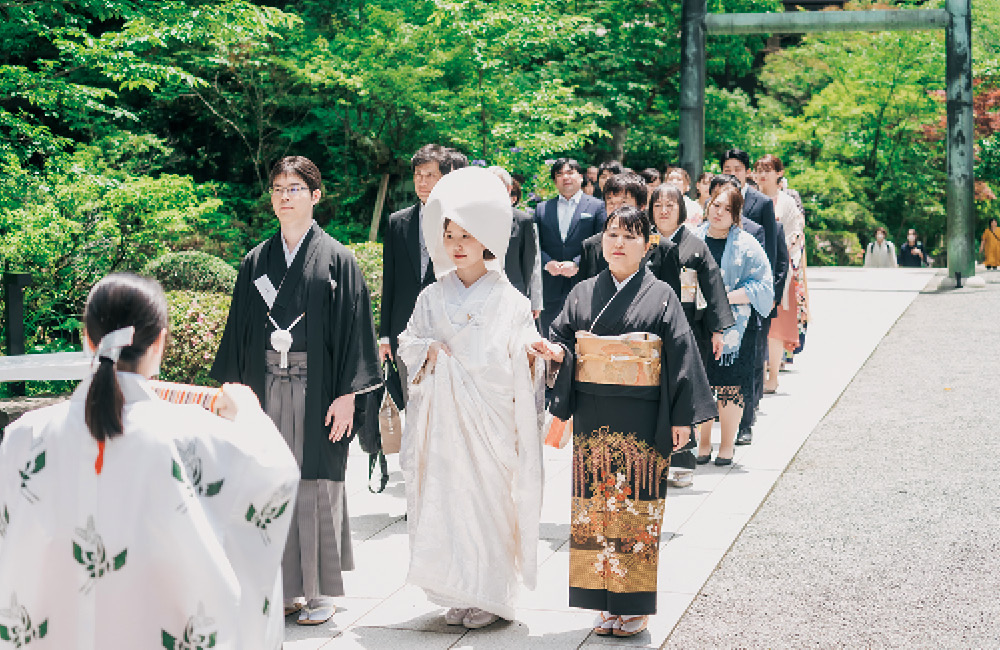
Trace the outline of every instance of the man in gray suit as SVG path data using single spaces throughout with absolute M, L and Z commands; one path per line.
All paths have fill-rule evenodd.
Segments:
M 575 159 L 561 158 L 553 163 L 549 172 L 559 193 L 557 197 L 540 203 L 535 210 L 534 219 L 538 230 L 543 272 L 543 308 L 540 318 L 541 333 L 547 337 L 550 324 L 561 311 L 569 291 L 576 282 L 584 240 L 602 231 L 606 216 L 604 202 L 582 192 L 583 169 Z

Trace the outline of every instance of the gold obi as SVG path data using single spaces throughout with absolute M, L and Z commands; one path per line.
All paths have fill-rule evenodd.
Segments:
M 612 336 L 596 336 L 588 332 L 578 331 L 576 335 L 576 349 L 575 380 L 583 382 L 630 386 L 660 386 L 662 341 L 656 334 L 638 332 Z

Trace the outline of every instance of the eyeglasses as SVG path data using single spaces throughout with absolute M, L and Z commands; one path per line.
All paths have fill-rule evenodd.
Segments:
M 301 193 L 309 191 L 309 188 L 301 185 L 293 185 L 288 187 L 272 187 L 270 191 L 271 195 L 275 197 L 282 196 L 286 194 L 292 198 L 294 198 Z

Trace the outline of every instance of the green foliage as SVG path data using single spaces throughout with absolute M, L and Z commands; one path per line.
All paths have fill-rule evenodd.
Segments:
M 237 273 L 233 268 L 217 257 L 198 251 L 181 251 L 168 253 L 152 261 L 143 268 L 143 274 L 157 279 L 165 290 L 183 290 L 231 293 L 235 284 Z
M 75 153 L 55 157 L 45 173 L 32 172 L 22 167 L 11 153 L 0 162 L 0 255 L 13 270 L 34 273 L 36 283 L 26 291 L 26 329 L 30 344 L 46 344 L 56 339 L 77 341 L 80 314 L 89 289 L 100 278 L 113 271 L 138 271 L 149 261 L 181 243 L 219 204 L 188 178 L 168 174 L 150 175 L 146 171 L 170 151 L 153 136 L 136 136 L 123 132 L 92 145 L 80 146 Z
M 832 265 L 843 266 L 857 266 L 863 263 L 864 249 L 856 233 L 843 230 L 817 230 L 807 227 L 806 231 L 808 252 L 808 264 L 814 266 Z
M 366 242 L 347 246 L 354 254 L 364 275 L 370 293 L 376 332 L 380 323 L 380 304 L 383 278 L 382 255 L 382 244 L 373 242 Z
M 831 231 L 830 242 L 850 232 L 862 243 L 869 241 L 877 224 L 886 226 L 892 238 L 898 241 L 909 227 L 918 229 L 932 256 L 939 252 L 945 228 L 944 196 L 945 178 L 943 144 L 927 139 L 924 126 L 938 121 L 944 111 L 933 95 L 944 88 L 944 45 L 942 32 L 835 33 L 805 36 L 798 45 L 768 55 L 760 78 L 767 95 L 758 103 L 758 117 L 766 130 L 764 147 L 751 154 L 776 153 L 789 170 L 790 185 L 800 191 L 811 228 Z M 854 259 L 839 253 L 836 242 L 830 252 L 816 249 L 817 261 Z M 849 241 L 840 248 L 846 250 L 854 244 Z
M 159 378 L 168 381 L 200 385 L 219 385 L 207 375 L 215 358 L 228 315 L 231 298 L 228 294 L 204 291 L 166 291 L 169 310 L 169 341 L 162 360 Z

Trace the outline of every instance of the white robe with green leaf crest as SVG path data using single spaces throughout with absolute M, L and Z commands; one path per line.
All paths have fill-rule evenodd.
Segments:
M 279 649 L 284 634 L 279 568 L 298 483 L 298 468 L 283 439 L 263 411 L 241 413 L 233 423 L 198 407 L 170 404 L 157 398 L 145 380 L 132 373 L 117 373 L 125 399 L 124 434 L 106 442 L 100 474 L 95 470 L 99 449 L 83 421 L 88 379 L 81 384 L 70 401 L 30 413 L 9 426 L 0 448 L 0 646 L 56 650 L 126 648 L 193 650 L 200 648 Z

